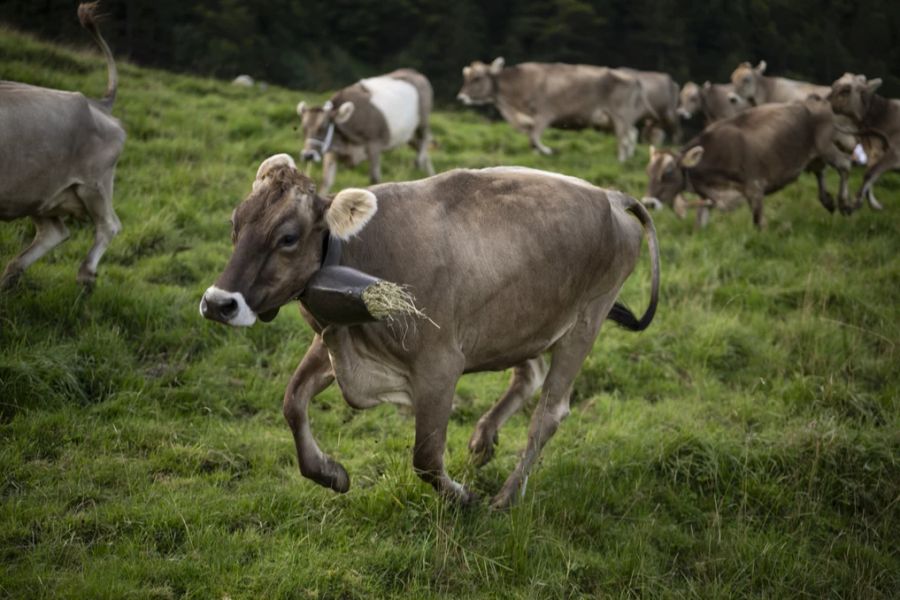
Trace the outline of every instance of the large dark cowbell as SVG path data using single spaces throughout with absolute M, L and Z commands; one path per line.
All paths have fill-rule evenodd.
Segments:
M 300 296 L 300 300 L 307 310 L 323 325 L 353 325 L 376 321 L 367 309 L 362 295 L 364 290 L 381 280 L 350 267 L 335 265 L 321 267 L 310 279 L 304 291 Z

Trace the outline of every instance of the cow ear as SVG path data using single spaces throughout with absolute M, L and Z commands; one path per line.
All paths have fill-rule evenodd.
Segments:
M 703 83 L 703 89 L 708 91 L 709 90 L 710 90 L 712 85 L 710 81 L 708 80 Z
M 505 59 L 502 57 L 498 57 L 490 64 L 490 70 L 491 74 L 496 75 L 500 73 L 504 67 L 505 63 Z
M 470 75 L 472 71 L 472 67 L 470 66 L 467 66 L 463 67 L 462 72 L 464 78 L 468 78 Z
M 705 149 L 701 146 L 695 146 L 686 152 L 681 158 L 680 162 L 683 167 L 690 168 L 695 167 L 701 160 Z
M 766 61 L 762 60 L 761 60 L 755 69 L 757 72 L 761 74 L 765 72 L 767 65 Z
M 325 219 L 331 234 L 345 241 L 360 232 L 377 212 L 377 199 L 373 193 L 365 189 L 349 188 L 339 192 L 332 200 L 325 214 Z
M 869 80 L 866 84 L 866 90 L 870 93 L 874 93 L 882 84 L 882 78 L 874 78 L 876 79 Z
M 258 168 L 255 180 L 251 188 L 254 190 L 259 186 L 271 170 L 279 166 L 287 166 L 296 171 L 296 165 L 291 156 L 285 153 L 282 153 L 271 156 L 263 161 Z
M 341 104 L 338 108 L 333 118 L 336 124 L 342 124 L 347 122 L 353 114 L 356 106 L 350 100 Z
M 305 101 L 300 101 L 297 106 L 296 109 L 298 116 L 302 118 L 307 108 Z

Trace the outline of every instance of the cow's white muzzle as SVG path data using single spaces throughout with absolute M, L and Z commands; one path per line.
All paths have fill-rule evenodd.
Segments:
M 241 293 L 229 292 L 211 285 L 204 294 L 201 300 L 199 308 L 200 314 L 205 318 L 221 322 L 233 326 L 251 326 L 257 321 L 257 314 L 250 309 Z

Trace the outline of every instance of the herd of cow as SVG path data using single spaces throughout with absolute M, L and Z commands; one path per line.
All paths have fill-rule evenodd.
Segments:
M 572 383 L 606 318 L 636 332 L 648 327 L 656 311 L 660 274 L 656 233 L 645 203 L 574 177 L 519 167 L 456 169 L 435 176 L 429 155 L 432 90 L 425 76 L 403 69 L 341 89 L 321 107 L 297 106 L 305 134 L 302 159 L 323 162 L 324 182 L 319 190 L 288 154 L 275 154 L 260 165 L 248 196 L 232 213 L 233 252 L 223 272 L 201 298 L 200 313 L 208 319 L 243 327 L 274 318 L 280 307 L 295 300 L 316 336 L 284 392 L 284 414 L 293 432 L 302 474 L 341 493 L 351 484 L 343 466 L 321 450 L 311 432 L 307 410 L 310 400 L 336 380 L 347 403 L 361 409 L 383 402 L 412 405 L 415 418 L 413 464 L 417 473 L 445 496 L 468 503 L 474 495 L 445 472 L 443 456 L 456 382 L 463 373 L 513 368 L 509 389 L 479 420 L 468 446 L 480 465 L 491 459 L 501 426 L 540 388 L 540 399 L 532 415 L 526 449 L 491 505 L 509 507 L 524 491 L 528 475 L 541 450 L 568 412 Z M 871 186 L 880 173 L 900 165 L 900 102 L 875 95 L 879 81 L 847 74 L 827 89 L 763 75 L 766 64 L 738 66 L 731 85 L 687 84 L 680 91 L 668 75 L 580 65 L 526 63 L 509 67 L 501 60 L 467 65 L 458 98 L 466 104 L 493 103 L 509 123 L 527 134 L 537 152 L 550 154 L 540 137 L 546 126 L 611 128 L 617 136 L 620 161 L 634 154 L 639 124 L 647 122 L 650 138 L 681 136 L 681 117 L 702 112 L 709 124 L 679 151 L 650 149 L 648 203 L 684 206 L 682 191 L 701 196 L 699 215 L 742 196 L 750 202 L 755 224 L 762 226 L 762 198 L 810 169 L 819 176 L 819 200 L 831 211 L 835 204 L 824 186 L 823 171 L 828 164 L 841 172 L 840 208 L 850 212 L 846 176 L 858 140 L 872 162 L 859 195 L 877 207 Z M 79 5 L 79 18 L 103 51 L 108 65 L 108 86 L 103 99 L 11 82 L 0 82 L 0 220 L 30 217 L 37 227 L 33 243 L 7 265 L 0 286 L 10 288 L 28 266 L 68 236 L 63 218 L 89 216 L 95 224 L 95 242 L 78 273 L 79 282 L 93 284 L 100 255 L 121 227 L 112 205 L 114 170 L 125 140 L 124 128 L 111 114 L 119 81 L 114 60 L 94 21 L 95 3 Z M 359 272 L 405 286 L 428 319 L 388 319 L 350 326 L 316 319 L 302 301 L 315 274 L 336 264 L 349 279 L 335 282 L 337 292 L 346 292 Z M 335 178 L 337 163 L 368 161 L 373 184 L 381 180 L 380 152 L 409 143 L 416 149 L 416 165 L 431 176 L 419 181 L 383 184 L 326 195 Z M 616 301 L 621 287 L 636 265 L 644 235 L 649 241 L 652 280 L 649 306 L 641 318 Z

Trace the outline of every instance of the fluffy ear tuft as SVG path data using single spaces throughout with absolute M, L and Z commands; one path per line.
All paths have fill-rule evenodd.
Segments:
M 297 106 L 296 109 L 298 116 L 302 118 L 304 113 L 306 110 L 306 105 L 305 101 L 300 101 Z
M 701 146 L 694 146 L 685 153 L 680 162 L 683 167 L 690 168 L 695 167 L 701 160 L 705 149 Z
M 869 93 L 874 93 L 882 84 L 882 78 L 876 78 L 868 81 L 866 85 L 866 88 Z
M 490 72 L 495 75 L 500 73 L 504 67 L 505 63 L 505 59 L 502 57 L 498 57 L 490 64 Z
M 296 165 L 291 156 L 285 153 L 281 153 L 269 157 L 261 163 L 257 171 L 256 178 L 256 182 L 261 181 L 274 167 L 281 166 L 288 166 L 292 169 L 296 170 Z
M 757 72 L 761 74 L 765 72 L 767 65 L 766 61 L 762 60 L 761 60 L 755 69 Z
M 339 192 L 332 200 L 325 214 L 326 222 L 331 233 L 342 240 L 347 240 L 361 231 L 377 211 L 377 197 L 371 192 L 365 189 L 349 188 Z
M 472 71 L 472 67 L 470 66 L 464 66 L 462 70 L 462 75 L 463 73 L 464 78 L 468 78 L 470 75 Z
M 337 124 L 342 124 L 347 122 L 352 116 L 356 107 L 350 100 L 341 104 L 338 108 L 334 117 L 334 122 Z

